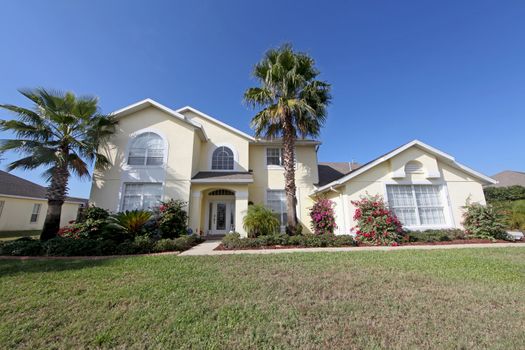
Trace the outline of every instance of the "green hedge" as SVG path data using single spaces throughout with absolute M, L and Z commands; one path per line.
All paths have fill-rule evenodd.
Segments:
M 22 238 L 17 240 L 4 242 L 0 244 L 0 255 L 21 256 L 94 256 L 117 255 L 140 254 L 171 251 L 183 251 L 188 249 L 201 242 L 201 238 L 194 235 L 184 236 L 174 239 L 166 239 L 156 240 L 146 237 L 138 237 L 131 241 L 127 241 L 120 243 L 109 240 L 102 240 L 63 238 L 56 238 L 43 242 L 28 238 Z
M 414 231 L 406 231 L 405 233 L 404 240 L 410 242 L 439 242 L 456 240 L 461 239 L 466 239 L 466 235 L 464 231 L 459 229 L 451 229 L 447 230 L 436 230 Z
M 525 187 L 517 185 L 513 186 L 503 187 L 488 187 L 484 189 L 485 197 L 488 202 L 507 201 L 512 201 L 525 199 Z
M 284 234 L 280 234 L 261 236 L 254 238 L 241 238 L 238 233 L 232 233 L 227 235 L 222 239 L 223 246 L 228 249 L 258 248 L 272 246 L 293 246 L 316 247 L 330 247 L 351 246 L 355 246 L 355 242 L 352 235 L 301 235 L 291 236 Z

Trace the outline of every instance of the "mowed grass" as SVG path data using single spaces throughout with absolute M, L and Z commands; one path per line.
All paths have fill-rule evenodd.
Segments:
M 370 349 L 475 348 L 508 349 L 525 347 L 525 248 L 513 248 L 334 253 L 306 253 L 195 257 L 159 256 L 85 261 L 0 261 L 0 348 L 239 348 L 297 348 L 306 349 L 349 348 Z

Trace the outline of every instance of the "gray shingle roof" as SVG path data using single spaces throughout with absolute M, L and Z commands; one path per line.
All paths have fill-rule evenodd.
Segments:
M 318 186 L 323 186 L 342 177 L 361 166 L 360 164 L 347 162 L 319 162 L 318 167 L 319 181 Z
M 36 198 L 46 199 L 46 195 L 47 189 L 42 186 L 6 172 L 0 170 L 0 195 L 6 195 Z M 88 199 L 73 197 L 66 197 L 66 201 L 71 201 L 78 202 L 87 203 Z
M 248 172 L 239 172 L 231 171 L 233 172 L 219 171 L 203 171 L 198 173 L 191 179 L 200 182 L 211 181 L 215 182 L 223 180 L 229 182 L 237 181 L 244 182 L 248 182 L 253 181 L 253 177 L 252 173 Z
M 525 172 L 515 171 L 506 170 L 492 176 L 492 178 L 498 181 L 498 183 L 490 186 L 495 187 L 504 187 L 517 185 L 525 187 Z

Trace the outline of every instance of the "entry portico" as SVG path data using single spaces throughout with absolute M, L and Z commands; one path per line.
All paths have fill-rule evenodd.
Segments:
M 190 213 L 190 227 L 194 232 L 209 236 L 219 236 L 233 231 L 237 232 L 242 236 L 247 236 L 243 226 L 243 219 L 248 208 L 248 184 L 254 182 L 251 173 L 245 172 L 201 172 L 192 177 L 191 192 L 191 196 L 189 205 Z

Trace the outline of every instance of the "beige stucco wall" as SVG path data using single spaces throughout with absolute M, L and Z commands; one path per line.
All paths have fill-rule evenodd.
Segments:
M 118 129 L 116 133 L 102 150 L 110 160 L 112 165 L 107 170 L 94 172 L 90 201 L 95 205 L 117 212 L 121 203 L 120 193 L 124 182 L 160 182 L 164 184 L 163 199 L 173 198 L 189 201 L 191 176 L 197 168 L 195 164 L 198 160 L 195 156 L 194 147 L 199 151 L 201 142 L 192 126 L 154 107 L 150 107 L 119 119 Z M 165 164 L 157 167 L 153 166 L 144 167 L 127 165 L 127 154 L 129 145 L 134 136 L 147 131 L 155 132 L 164 138 L 168 145 L 167 150 L 167 160 Z
M 199 155 L 199 163 L 198 168 L 202 171 L 211 170 L 211 157 L 214 150 L 220 146 L 226 146 L 233 150 L 236 161 L 234 171 L 248 171 L 249 165 L 249 139 L 236 133 L 221 125 L 203 117 L 198 114 L 191 111 L 186 111 L 181 113 L 190 120 L 202 125 L 205 131 L 209 141 L 202 144 L 198 153 Z
M 313 204 L 313 201 L 310 195 L 314 190 L 314 184 L 318 182 L 317 155 L 315 145 L 296 146 L 296 181 L 298 206 L 297 211 L 298 218 L 303 227 L 303 232 L 311 232 L 308 210 Z M 249 185 L 249 200 L 255 204 L 265 204 L 266 200 L 266 192 L 268 189 L 273 190 L 284 190 L 285 186 L 284 170 L 282 167 L 266 166 L 266 148 L 282 147 L 279 145 L 271 146 L 252 144 L 250 148 L 250 167 L 253 171 L 254 183 Z
M 368 193 L 372 195 L 379 194 L 386 198 L 386 183 L 411 184 L 441 184 L 445 186 L 445 193 L 448 203 L 448 209 L 446 214 L 449 214 L 451 227 L 461 228 L 463 208 L 467 201 L 485 203 L 481 180 L 477 179 L 439 159 L 435 156 L 415 146 L 353 178 L 341 186 L 336 188 L 341 194 L 331 191 L 323 195 L 332 200 L 336 203 L 336 221 L 339 227 L 338 234 L 350 233 L 350 229 L 355 226 L 353 215 L 356 209 L 350 202 L 356 200 Z M 425 170 L 424 174 L 406 174 L 403 178 L 399 177 L 399 170 L 403 168 L 406 163 L 412 160 L 416 160 L 422 163 Z
M 11 197 L 0 196 L 0 201 L 4 201 L 4 204 L 2 212 L 0 216 L 0 231 L 13 231 L 36 230 L 42 229 L 44 223 L 47 210 L 47 201 L 42 199 L 15 198 Z M 75 220 L 77 216 L 79 205 L 79 203 L 75 203 L 65 202 L 62 208 L 60 227 L 67 225 L 69 221 Z M 34 204 L 38 203 L 42 205 L 40 211 L 37 222 L 31 224 L 30 220 Z

